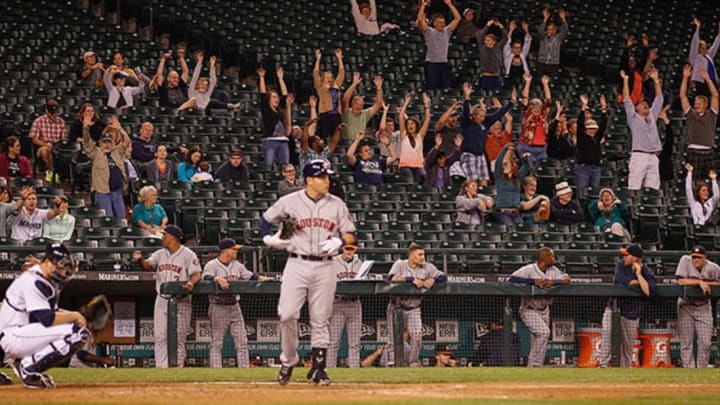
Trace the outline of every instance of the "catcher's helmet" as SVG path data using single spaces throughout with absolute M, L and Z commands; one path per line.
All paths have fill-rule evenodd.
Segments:
M 45 255 L 45 259 L 51 262 L 55 266 L 51 274 L 51 279 L 61 285 L 70 281 L 74 276 L 77 271 L 77 264 L 73 256 L 67 247 L 62 243 L 54 243 L 46 245 Z

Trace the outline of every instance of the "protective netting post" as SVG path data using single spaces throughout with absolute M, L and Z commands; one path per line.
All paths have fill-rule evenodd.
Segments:
M 611 365 L 614 367 L 620 367 L 621 333 L 621 316 L 619 308 L 618 309 L 617 298 L 613 298 L 612 301 L 612 322 L 611 345 Z
M 513 340 L 513 311 L 510 297 L 506 297 L 503 312 L 503 339 L 504 343 L 502 349 L 502 353 L 503 365 L 508 367 L 513 365 L 513 352 L 512 348 Z
M 400 308 L 395 308 L 393 311 L 393 341 L 394 349 L 395 367 L 405 367 L 404 354 L 404 344 L 403 340 L 404 330 L 404 323 L 403 310 Z
M 173 295 L 168 301 L 167 335 L 168 365 L 171 367 L 177 366 L 177 356 L 178 352 L 177 335 L 177 298 Z

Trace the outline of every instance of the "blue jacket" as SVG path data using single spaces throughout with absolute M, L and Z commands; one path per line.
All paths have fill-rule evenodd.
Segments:
M 463 142 L 461 148 L 461 152 L 466 153 L 470 153 L 477 156 L 481 156 L 485 154 L 485 146 L 489 129 L 496 121 L 500 120 L 505 113 L 513 106 L 509 103 L 499 110 L 492 114 L 486 116 L 482 124 L 477 124 L 470 119 L 470 101 L 466 99 L 463 105 L 463 110 L 460 122 L 463 138 Z

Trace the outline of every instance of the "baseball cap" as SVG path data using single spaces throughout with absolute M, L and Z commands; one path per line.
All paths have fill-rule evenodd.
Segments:
M 449 345 L 443 344 L 438 344 L 440 345 L 436 345 L 436 353 L 448 355 L 452 355 L 452 350 L 451 350 Z
M 330 170 L 330 163 L 321 159 L 317 159 L 319 160 L 314 160 L 304 166 L 303 171 L 303 177 L 315 177 L 329 175 L 334 174 L 334 171 Z
M 218 245 L 220 251 L 221 250 L 229 249 L 231 248 L 236 250 L 241 249 L 242 245 L 236 243 L 236 241 L 232 238 L 225 238 L 220 241 Z
M 706 251 L 704 247 L 700 245 L 697 245 L 691 250 L 690 255 L 692 257 L 705 257 L 706 255 Z
M 96 53 L 91 50 L 87 51 L 83 54 L 83 59 L 88 57 L 96 55 L 94 54 Z
M 231 157 L 238 156 L 242 157 L 242 153 L 241 149 L 233 149 L 230 154 Z
M 465 8 L 463 11 L 462 15 L 465 16 L 469 13 L 475 13 L 473 12 L 475 11 L 470 8 Z
M 116 71 L 113 75 L 112 79 L 114 80 L 120 77 L 125 77 L 125 78 L 129 77 L 129 74 L 123 71 Z
M 179 226 L 172 224 L 167 226 L 164 230 L 160 231 L 165 234 L 169 234 L 173 236 L 180 242 L 182 242 L 184 235 L 184 234 L 182 230 Z
M 556 195 L 560 196 L 565 194 L 572 193 L 572 190 L 567 182 L 560 182 L 562 183 L 558 183 L 555 187 Z
M 100 140 L 101 142 L 108 141 L 113 141 L 113 135 L 108 132 L 108 133 L 103 134 Z
M 355 243 L 351 243 L 353 244 L 345 244 L 343 247 L 343 249 L 349 249 L 356 250 L 358 249 L 358 245 Z
M 47 101 L 46 106 L 46 110 L 51 113 L 56 113 L 58 110 L 59 106 L 57 101 L 53 99 L 51 99 Z
M 627 248 L 623 248 L 619 250 L 624 256 L 630 255 L 638 258 L 642 258 L 644 253 L 642 248 L 639 244 L 633 243 L 635 244 L 630 244 Z
M 598 123 L 594 120 L 590 119 L 585 122 L 585 128 L 588 129 L 598 129 L 599 127 Z

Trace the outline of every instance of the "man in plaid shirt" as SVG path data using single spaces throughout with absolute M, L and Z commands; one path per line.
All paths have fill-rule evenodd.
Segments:
M 50 99 L 46 104 L 45 110 L 46 114 L 36 118 L 32 125 L 28 136 L 37 147 L 37 157 L 41 159 L 48 171 L 47 175 L 48 181 L 52 181 L 52 170 L 53 166 L 52 159 L 52 145 L 57 142 L 68 138 L 67 128 L 64 120 L 58 114 L 58 101 Z

